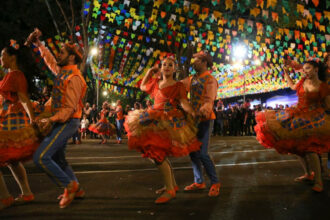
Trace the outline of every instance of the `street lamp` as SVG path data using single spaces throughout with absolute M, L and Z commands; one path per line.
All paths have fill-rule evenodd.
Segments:
M 96 105 L 98 109 L 99 103 L 99 76 L 96 76 Z M 90 62 L 93 62 L 93 57 L 97 55 L 98 53 L 98 49 L 96 47 L 92 47 L 90 50 Z M 95 75 L 94 71 L 93 74 L 94 75 Z M 92 70 L 94 69 L 92 68 L 91 68 Z
M 240 60 L 244 59 L 246 57 L 247 53 L 247 49 L 245 45 L 243 44 L 236 44 L 235 46 L 234 44 L 233 51 L 233 55 L 235 59 Z
M 243 68 L 243 64 L 239 61 L 238 61 L 233 64 L 232 65 L 233 71 L 236 71 L 240 73 L 241 75 Z M 244 79 L 243 84 L 243 97 L 245 103 L 245 75 L 243 72 L 243 81 Z
M 237 44 L 233 46 L 233 60 L 237 60 L 237 62 L 232 67 L 241 73 L 241 71 L 243 68 L 243 67 L 242 63 L 244 59 L 247 55 L 247 48 L 245 44 L 241 43 L 237 43 Z M 243 89 L 244 89 L 243 94 L 243 98 L 245 103 L 245 74 L 243 73 L 244 80 Z
M 90 51 L 90 55 L 93 56 L 97 55 L 98 51 L 99 50 L 95 47 L 92 47 Z

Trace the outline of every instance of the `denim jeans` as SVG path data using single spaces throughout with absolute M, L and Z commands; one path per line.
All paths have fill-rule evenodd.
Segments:
M 203 121 L 198 124 L 198 131 L 197 136 L 198 140 L 202 143 L 201 147 L 199 151 L 193 152 L 190 153 L 190 157 L 192 162 L 192 166 L 194 175 L 194 182 L 199 183 L 200 183 L 204 182 L 202 170 L 202 165 L 204 166 L 206 173 L 210 179 L 211 180 L 211 184 L 214 184 L 219 182 L 216 172 L 214 164 L 210 157 L 208 153 L 208 149 L 210 138 L 211 126 L 213 126 L 213 120 L 209 120 L 207 121 Z
M 77 130 L 80 124 L 79 119 L 70 119 L 65 123 L 56 123 L 53 128 L 50 134 L 44 138 L 40 145 L 34 154 L 33 159 L 34 163 L 42 170 L 59 186 L 65 187 L 73 180 L 78 181 L 72 169 L 68 164 L 65 157 L 66 143 L 73 135 Z
M 117 136 L 117 140 L 121 140 L 121 136 L 123 128 L 124 119 L 118 120 L 117 118 L 116 120 L 116 128 Z

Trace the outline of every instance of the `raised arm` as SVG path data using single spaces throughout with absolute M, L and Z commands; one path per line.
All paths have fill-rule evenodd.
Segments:
M 150 78 L 155 74 L 159 73 L 159 68 L 157 67 L 153 67 L 149 69 L 143 79 L 141 83 L 140 88 L 143 91 L 147 91 L 147 86 L 146 86 Z
M 41 56 L 44 60 L 49 69 L 56 75 L 57 74 L 60 72 L 60 68 L 57 64 L 57 62 L 55 58 L 51 52 L 42 44 L 39 38 L 41 35 L 42 34 L 40 30 L 36 28 L 35 29 L 29 36 L 25 44 L 28 45 L 32 43 L 38 48 L 41 54 Z

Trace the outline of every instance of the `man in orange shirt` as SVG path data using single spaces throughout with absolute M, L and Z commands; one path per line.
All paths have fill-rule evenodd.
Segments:
M 113 113 L 116 113 L 116 125 L 117 139 L 117 143 L 120 144 L 122 140 L 122 136 L 121 138 L 122 133 L 124 120 L 123 109 L 121 105 L 121 101 L 119 100 L 117 100 L 116 105 L 115 112 Z
M 206 185 L 203 179 L 202 166 L 203 165 L 207 174 L 211 181 L 211 187 L 208 194 L 211 198 L 219 195 L 220 185 L 216 172 L 214 164 L 209 155 L 208 150 L 210 138 L 211 127 L 213 127 L 213 122 L 215 118 L 215 115 L 213 111 L 214 100 L 216 99 L 218 84 L 215 78 L 211 74 L 209 69 L 213 65 L 211 56 L 205 52 L 202 51 L 193 55 L 194 60 L 193 67 L 196 71 L 196 74 L 181 81 L 186 85 L 187 90 L 190 92 L 190 102 L 192 106 L 198 113 L 200 120 L 198 127 L 197 139 L 202 143 L 200 150 L 195 152 L 190 153 L 194 176 L 194 183 L 184 188 L 185 191 L 192 191 L 206 188 Z
M 53 124 L 51 131 L 44 139 L 36 151 L 33 158 L 35 164 L 45 172 L 58 185 L 64 187 L 64 194 L 61 195 L 59 204 L 60 208 L 64 208 L 68 206 L 76 196 L 81 196 L 85 193 L 80 189 L 78 181 L 71 167 L 66 160 L 65 155 L 66 144 L 68 140 L 77 130 L 80 124 L 80 120 L 82 113 L 83 105 L 82 100 L 85 94 L 87 86 L 77 65 L 82 61 L 82 55 L 77 45 L 68 43 L 63 45 L 56 60 L 49 50 L 38 40 L 42 33 L 37 29 L 29 35 L 28 40 L 38 47 L 42 57 L 49 68 L 55 75 L 53 88 L 50 99 L 51 113 L 52 117 L 39 119 L 38 123 L 41 128 L 47 127 L 51 124 Z

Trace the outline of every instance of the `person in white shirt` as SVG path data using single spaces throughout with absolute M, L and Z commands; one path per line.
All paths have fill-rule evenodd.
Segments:
M 82 138 L 86 139 L 87 133 L 87 129 L 89 125 L 89 120 L 87 118 L 86 113 L 85 115 L 84 113 L 83 118 L 81 121 L 81 139 L 84 139 Z

